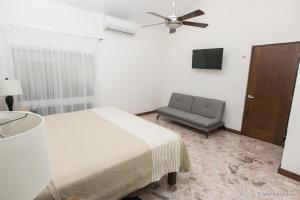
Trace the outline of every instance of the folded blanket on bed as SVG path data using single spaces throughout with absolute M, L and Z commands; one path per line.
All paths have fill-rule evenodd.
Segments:
M 152 154 L 152 181 L 154 182 L 159 180 L 165 175 L 171 172 L 188 171 L 191 167 L 189 158 L 184 144 L 181 137 L 177 134 L 172 131 L 165 128 L 149 122 L 144 120 L 141 118 L 134 115 L 129 114 L 123 111 L 119 110 L 115 108 L 108 107 L 106 108 L 99 108 L 92 110 L 106 119 L 142 140 L 144 142 L 150 147 Z
M 142 188 L 150 183 L 158 180 L 164 175 L 170 172 L 176 172 L 180 170 L 190 170 L 190 165 L 187 153 L 180 137 L 176 134 L 168 130 L 145 121 L 137 117 L 113 108 L 102 108 L 93 110 L 48 116 L 45 120 L 49 138 L 50 154 L 52 159 L 53 171 L 53 180 L 56 186 L 58 187 L 62 197 L 77 196 L 82 200 L 92 200 L 96 199 L 111 200 L 115 200 L 136 190 Z

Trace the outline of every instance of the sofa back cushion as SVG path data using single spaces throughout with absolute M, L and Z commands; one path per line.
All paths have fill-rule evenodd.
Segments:
M 188 112 L 191 112 L 194 99 L 194 97 L 189 95 L 181 94 L 177 93 L 173 93 L 172 95 L 169 103 L 169 107 L 171 107 L 180 110 Z
M 206 117 L 215 119 L 222 120 L 225 108 L 225 102 L 218 100 L 205 98 L 199 97 L 194 97 L 194 101 L 192 107 L 192 113 L 201 115 Z

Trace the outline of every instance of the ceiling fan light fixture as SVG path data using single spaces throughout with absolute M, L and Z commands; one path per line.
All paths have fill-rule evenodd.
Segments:
M 171 29 L 175 29 L 179 28 L 182 24 L 182 22 L 180 21 L 174 21 L 166 20 L 166 26 Z

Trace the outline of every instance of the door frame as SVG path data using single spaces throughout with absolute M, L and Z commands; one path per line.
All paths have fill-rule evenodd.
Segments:
M 247 136 L 244 131 L 245 129 L 246 110 L 247 97 L 248 93 L 250 76 L 251 76 L 251 67 L 253 63 L 253 52 L 256 47 L 260 47 L 271 46 L 289 44 L 299 44 L 300 46 L 300 41 L 296 41 L 294 42 L 286 42 L 280 43 L 268 44 L 256 45 L 252 46 L 251 51 L 251 55 L 249 68 L 248 73 L 247 86 L 244 101 L 244 106 L 242 122 L 241 135 Z M 293 92 L 291 100 L 291 102 L 289 110 L 288 121 L 287 125 L 285 129 L 286 131 L 285 135 L 286 137 L 288 125 L 293 102 L 295 89 L 298 76 L 300 60 L 300 56 L 299 54 L 298 60 L 298 64 L 296 67 L 296 74 L 293 85 Z M 283 147 L 284 142 L 283 140 L 282 145 Z

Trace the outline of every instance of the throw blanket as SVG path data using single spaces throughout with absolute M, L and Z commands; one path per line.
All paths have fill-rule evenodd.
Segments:
M 101 116 L 134 135 L 146 143 L 150 147 L 152 154 L 152 182 L 158 181 L 165 175 L 171 172 L 187 171 L 191 169 L 190 161 L 187 153 L 186 148 L 180 136 L 173 132 L 167 129 L 162 127 L 146 121 L 134 115 L 129 114 L 123 111 L 113 108 L 107 107 L 109 108 L 99 108 L 92 110 Z
M 150 183 L 158 180 L 167 173 L 190 169 L 190 163 L 183 144 L 180 137 L 174 133 L 166 129 L 160 127 L 134 116 L 113 108 L 100 108 L 100 109 L 55 115 L 46 117 L 46 125 L 49 137 L 50 154 L 52 159 L 53 167 L 53 181 L 58 188 L 63 198 L 76 195 L 82 200 L 92 200 L 96 199 L 111 200 L 115 200 L 136 190 L 142 188 Z M 42 200 L 45 196 L 38 198 Z

